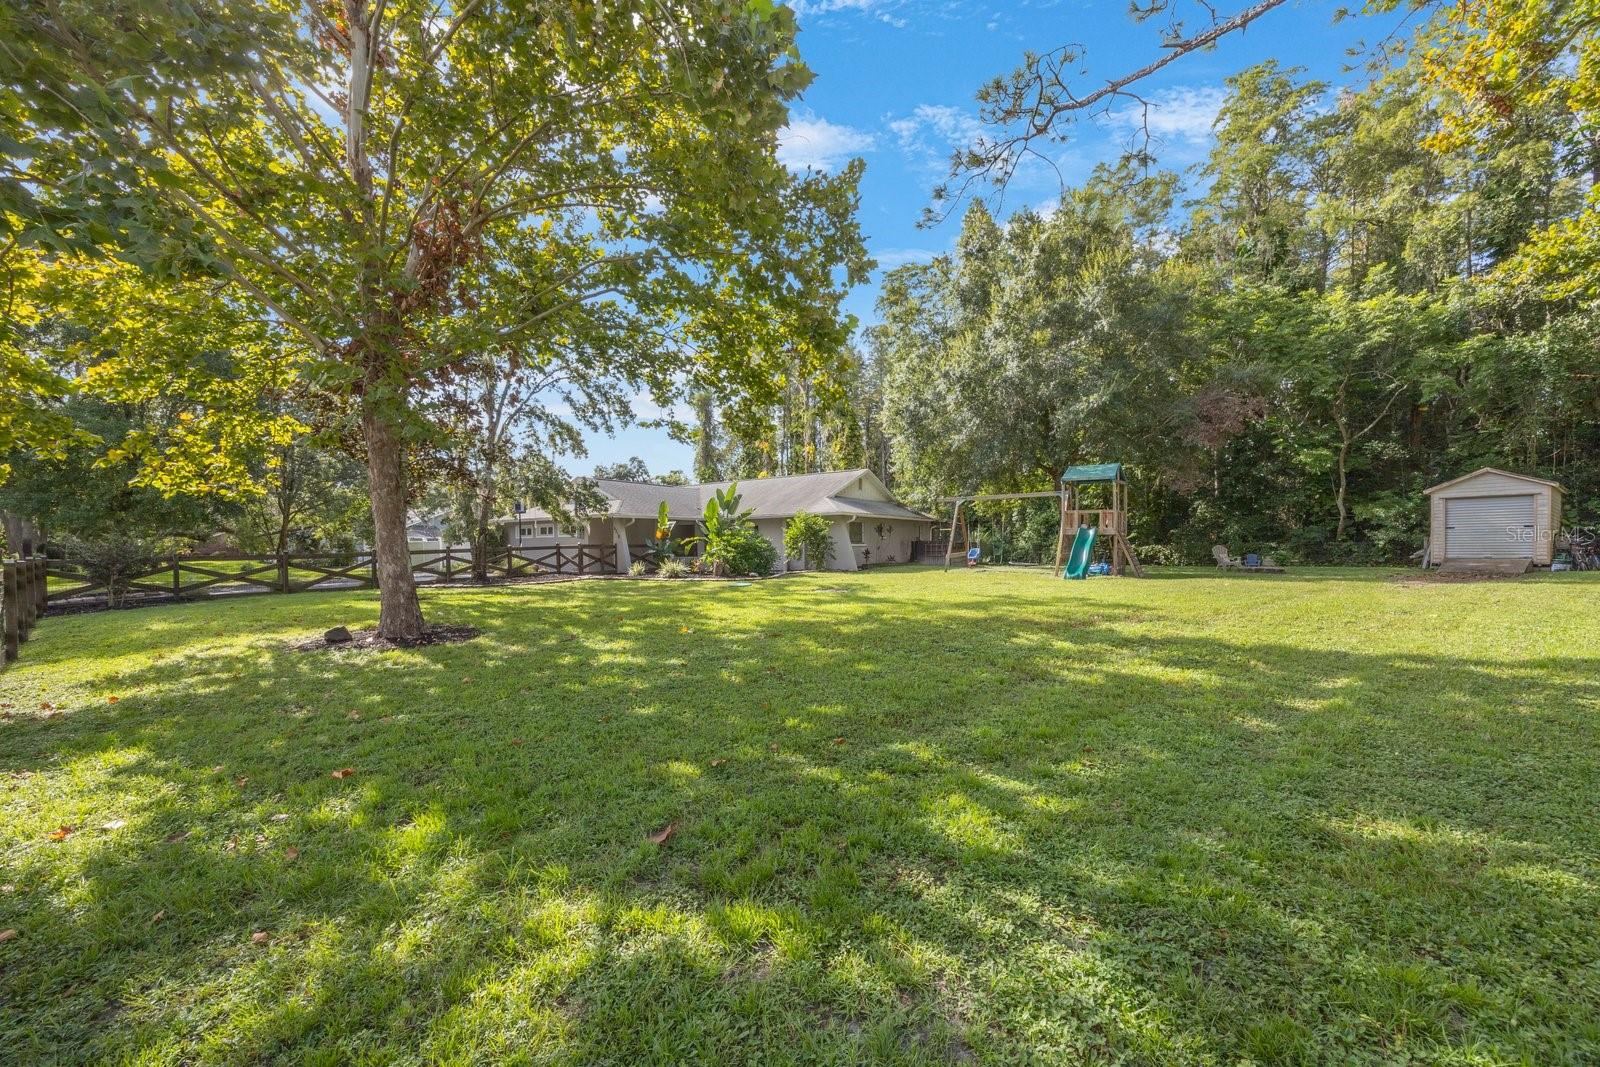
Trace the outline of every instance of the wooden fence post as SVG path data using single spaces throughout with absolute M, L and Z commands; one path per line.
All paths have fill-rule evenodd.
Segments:
M 44 614 L 48 606 L 48 570 L 47 559 L 43 556 L 39 556 L 34 560 L 38 576 L 38 607 L 40 617 Z
M 3 572 L 4 659 L 8 662 L 17 659 L 20 640 L 19 630 L 17 569 L 15 564 L 10 561 L 4 561 L 0 566 Z
M 176 600 L 181 598 L 181 570 L 176 549 L 169 553 L 169 561 L 172 571 L 172 594 Z
M 36 621 L 36 602 L 37 592 L 35 587 L 33 571 L 28 562 L 19 560 L 16 565 L 19 579 L 18 586 L 19 601 L 18 606 L 20 617 L 19 634 L 20 640 L 27 641 Z

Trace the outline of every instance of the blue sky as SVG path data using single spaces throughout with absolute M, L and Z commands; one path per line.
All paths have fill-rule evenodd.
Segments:
M 799 50 L 817 78 L 794 108 L 779 154 L 792 167 L 832 170 L 856 155 L 866 160 L 859 215 L 869 250 L 881 265 L 871 284 L 853 291 L 846 306 L 864 325 L 873 321 L 878 278 L 883 270 L 950 250 L 959 227 L 959 211 L 936 228 L 921 229 L 917 223 L 956 146 L 968 142 L 977 128 L 974 94 L 985 81 L 1016 68 L 1025 50 L 1043 51 L 1069 43 L 1083 46 L 1086 88 L 1144 65 L 1160 55 L 1160 20 L 1137 24 L 1128 17 L 1126 0 L 1026 0 L 994 4 L 979 0 L 793 0 L 801 28 Z M 1138 87 L 1156 106 L 1150 121 L 1161 166 L 1181 170 L 1202 160 L 1209 147 L 1211 125 L 1228 76 L 1271 57 L 1335 84 L 1358 81 L 1361 74 L 1347 72 L 1350 48 L 1382 38 L 1396 27 L 1400 16 L 1358 17 L 1334 24 L 1335 4 L 1291 1 L 1207 52 L 1185 55 Z M 1108 116 L 1078 123 L 1070 141 L 1054 150 L 1054 163 L 1069 184 L 1083 180 L 1097 162 L 1116 159 L 1130 142 L 1132 116 L 1115 110 Z M 642 456 L 653 472 L 691 468 L 691 449 L 658 431 L 632 427 L 610 437 L 590 437 L 588 457 L 565 464 L 575 473 L 588 473 L 596 463 Z M 1013 181 L 1003 200 L 991 196 L 990 204 L 1002 217 L 1024 206 L 1046 206 L 1060 195 L 1057 174 L 1039 166 Z M 1204 10 L 1190 0 L 1176 12 L 1199 29 Z M 1247 4 L 1219 2 L 1218 12 L 1231 13 Z

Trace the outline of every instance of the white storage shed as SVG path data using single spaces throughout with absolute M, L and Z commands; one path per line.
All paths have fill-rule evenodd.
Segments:
M 1472 560 L 1527 560 L 1534 565 L 1548 565 L 1552 562 L 1555 539 L 1561 525 L 1563 488 L 1553 481 L 1487 467 L 1427 489 L 1430 501 L 1431 559 L 1434 564 Z

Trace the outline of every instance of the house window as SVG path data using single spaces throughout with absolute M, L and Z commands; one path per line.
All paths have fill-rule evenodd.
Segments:
M 864 533 L 864 526 L 862 522 L 857 521 L 848 523 L 848 532 L 850 543 L 854 546 L 859 546 L 865 544 Z
M 518 527 L 518 538 L 527 538 L 533 536 L 533 527 L 528 525 L 522 525 Z
M 537 536 L 542 537 L 552 537 L 555 533 L 555 527 L 553 523 L 539 523 L 537 526 Z

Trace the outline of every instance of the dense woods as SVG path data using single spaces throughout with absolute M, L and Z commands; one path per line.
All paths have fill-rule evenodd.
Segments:
M 869 332 L 869 376 L 882 384 L 862 422 L 881 425 L 890 443 L 886 474 L 904 494 L 927 499 L 959 491 L 1042 489 L 1066 463 L 1119 458 L 1135 469 L 1134 538 L 1160 557 L 1203 558 L 1216 540 L 1312 560 L 1395 560 L 1422 546 L 1425 486 L 1486 464 L 1554 477 L 1567 484 L 1569 518 L 1593 519 L 1600 496 L 1600 284 L 1591 258 L 1600 152 L 1592 100 L 1582 92 L 1525 92 L 1482 116 L 1441 73 L 1466 47 L 1440 22 L 1360 90 L 1334 88 L 1268 62 L 1231 78 L 1209 159 L 1181 175 L 1135 159 L 1100 168 L 1050 212 L 1024 211 L 998 223 L 980 200 L 968 206 L 953 254 L 888 272 L 878 305 L 882 322 Z

